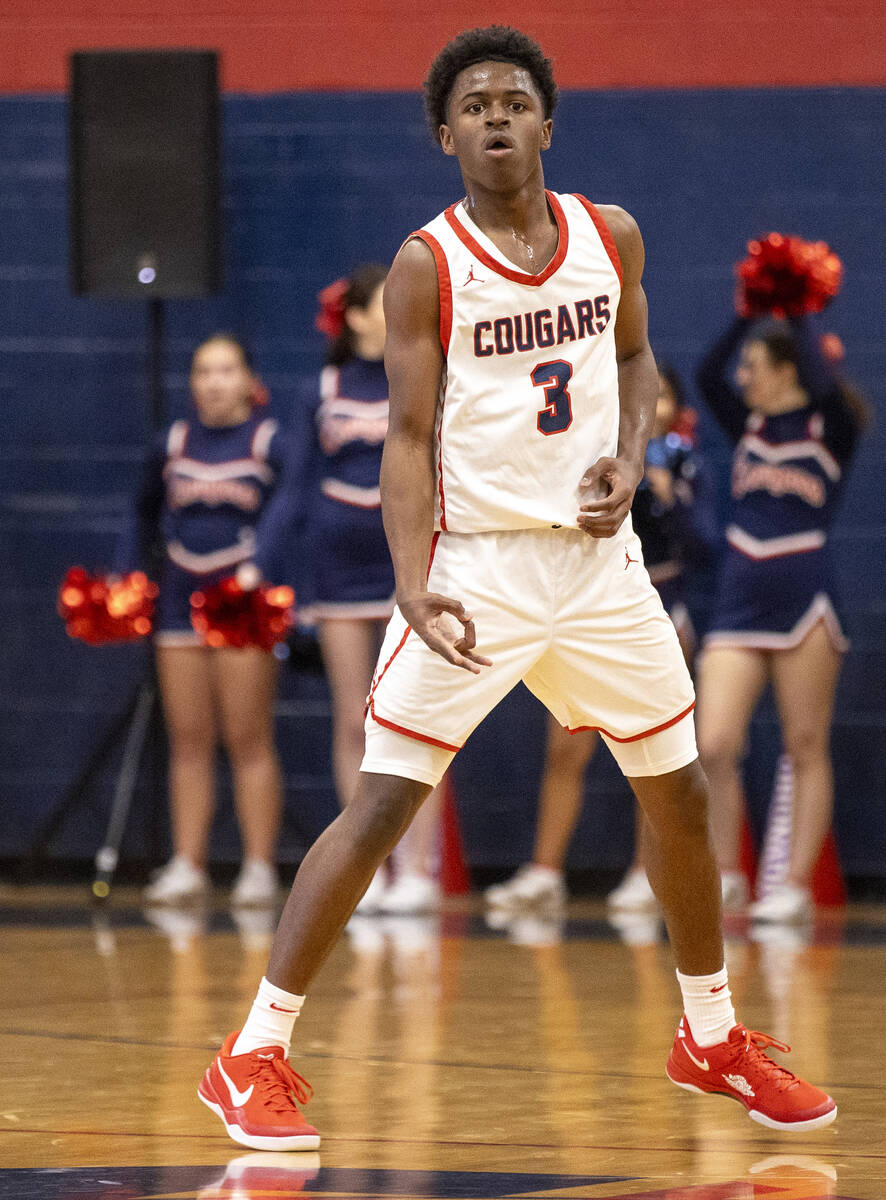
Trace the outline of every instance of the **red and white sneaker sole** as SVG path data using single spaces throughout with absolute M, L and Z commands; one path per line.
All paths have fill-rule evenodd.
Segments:
M 222 1107 L 204 1094 L 198 1086 L 197 1093 L 198 1097 L 222 1122 L 230 1138 L 237 1143 L 252 1149 L 270 1151 L 313 1151 L 319 1149 L 320 1139 L 319 1134 L 284 1136 L 262 1136 L 250 1134 L 236 1124 L 228 1124 Z
M 783 1131 L 806 1131 L 830 1125 L 836 1118 L 838 1109 L 835 1105 L 831 1110 L 817 1117 L 802 1121 L 781 1122 L 753 1109 L 746 1109 L 749 1117 L 754 1121 L 768 1128 Z M 729 1092 L 712 1089 L 707 1091 L 689 1083 L 676 1080 L 666 1071 L 670 1081 L 682 1089 L 702 1095 L 720 1095 L 737 1102 L 742 1103 L 738 1098 Z

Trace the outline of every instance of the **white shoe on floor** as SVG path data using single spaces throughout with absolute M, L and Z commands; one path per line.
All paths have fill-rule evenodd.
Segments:
M 277 898 L 279 882 L 276 870 L 272 864 L 263 860 L 249 859 L 244 862 L 232 888 L 231 897 L 231 904 L 238 907 L 269 907 L 274 904 Z
M 388 889 L 387 879 L 384 867 L 380 867 L 376 872 L 363 896 L 356 906 L 354 911 L 362 915 L 367 915 L 380 912 L 382 901 Z
M 391 915 L 403 915 L 427 913 L 439 908 L 441 899 L 439 884 L 430 877 L 413 873 L 404 873 L 391 886 L 386 889 L 379 902 L 379 911 Z
M 742 872 L 735 870 L 726 870 L 721 873 L 721 884 L 722 906 L 724 912 L 741 912 L 746 908 L 749 898 L 748 881 Z
M 659 907 L 658 902 L 648 880 L 645 870 L 635 867 L 630 869 L 620 885 L 607 895 L 606 902 L 610 908 L 628 912 L 657 912 Z
M 142 897 L 145 902 L 151 904 L 179 904 L 203 898 L 209 890 L 210 884 L 208 874 L 187 859 L 176 855 L 163 867 L 154 873 L 151 883 L 143 890 Z
M 503 908 L 527 906 L 562 905 L 568 899 L 562 873 L 536 864 L 531 863 L 523 866 L 508 880 L 501 884 L 491 886 L 484 891 L 485 902 L 491 906 Z
M 799 924 L 810 920 L 814 915 L 814 904 L 809 889 L 790 883 L 785 883 L 778 886 L 762 899 L 750 905 L 748 911 L 750 918 L 754 921 L 790 924 Z

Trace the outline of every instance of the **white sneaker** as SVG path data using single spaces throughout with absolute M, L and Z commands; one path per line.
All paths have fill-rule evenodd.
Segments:
M 622 911 L 637 912 L 658 912 L 659 905 L 643 868 L 632 867 L 619 886 L 607 895 L 606 902 L 609 907 Z
M 387 890 L 387 880 L 384 867 L 380 867 L 376 872 L 363 896 L 357 905 L 354 911 L 363 915 L 367 915 L 381 911 L 381 902 Z
M 724 912 L 740 912 L 746 908 L 749 896 L 747 879 L 742 872 L 735 870 L 726 870 L 721 873 L 721 884 L 722 906 Z
M 260 908 L 273 906 L 277 898 L 279 883 L 275 867 L 264 860 L 251 859 L 244 862 L 234 884 L 231 894 L 231 904 L 235 906 Z
M 143 891 L 142 896 L 144 901 L 150 904 L 178 904 L 199 899 L 205 896 L 210 886 L 208 874 L 187 859 L 176 855 L 165 866 L 154 873 L 152 881 Z
M 527 906 L 561 905 L 567 900 L 567 894 L 562 873 L 536 864 L 531 863 L 523 866 L 508 880 L 501 884 L 491 886 L 485 890 L 484 895 L 487 905 L 504 908 Z
M 750 918 L 755 921 L 790 924 L 802 923 L 811 919 L 814 914 L 814 904 L 809 889 L 790 883 L 784 883 L 775 888 L 764 898 L 750 905 L 748 911 Z
M 437 882 L 430 877 L 413 873 L 404 873 L 381 896 L 378 907 L 382 913 L 394 915 L 421 914 L 437 909 L 440 905 L 440 888 Z

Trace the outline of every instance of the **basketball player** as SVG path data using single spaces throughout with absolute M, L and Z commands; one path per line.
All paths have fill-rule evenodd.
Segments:
M 787 1072 L 762 1052 L 773 1040 L 735 1023 L 723 957 L 718 876 L 708 840 L 706 786 L 695 748 L 692 686 L 673 628 L 645 571 L 628 516 L 656 406 L 657 374 L 648 344 L 641 236 L 634 221 L 618 207 L 596 208 L 581 197 L 545 192 L 541 155 L 551 141 L 556 90 L 550 65 L 537 45 L 516 30 L 494 27 L 462 33 L 437 56 L 426 83 L 429 120 L 444 153 L 459 160 L 466 197 L 407 240 L 392 266 L 385 292 L 390 419 L 381 476 L 384 521 L 395 567 L 397 602 L 368 701 L 366 750 L 357 795 L 306 855 L 277 930 L 268 970 L 242 1032 L 229 1035 L 198 1089 L 235 1140 L 257 1148 L 314 1149 L 319 1137 L 295 1106 L 310 1092 L 286 1061 L 293 1024 L 305 993 L 375 871 L 474 727 L 521 678 L 568 728 L 599 728 L 632 785 L 651 828 L 648 875 L 666 915 L 685 1007 L 668 1065 L 671 1080 L 688 1090 L 721 1092 L 741 1101 L 755 1119 L 774 1128 L 807 1130 L 834 1120 L 833 1099 Z

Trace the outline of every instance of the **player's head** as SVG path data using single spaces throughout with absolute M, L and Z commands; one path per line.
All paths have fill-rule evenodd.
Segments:
M 550 59 L 546 59 L 538 43 L 518 30 L 505 25 L 490 25 L 483 29 L 468 29 L 444 47 L 433 62 L 425 80 L 425 108 L 432 138 L 438 144 L 443 142 L 442 126 L 449 126 L 450 106 L 462 80 L 463 72 L 494 62 L 509 66 L 522 74 L 521 84 L 531 86 L 543 120 L 550 122 L 557 103 L 557 90 Z
M 383 290 L 388 268 L 379 263 L 369 262 L 356 267 L 349 277 L 336 281 L 321 292 L 318 297 L 320 308 L 315 323 L 329 338 L 326 362 L 340 366 L 357 355 L 370 360 L 381 360 L 384 352 L 385 324 L 383 305 Z
M 251 354 L 244 344 L 234 334 L 216 333 L 203 341 L 195 350 L 192 358 L 190 374 L 191 393 L 201 421 L 209 426 L 222 426 L 239 423 L 247 418 L 256 399 L 257 379 L 253 369 Z

